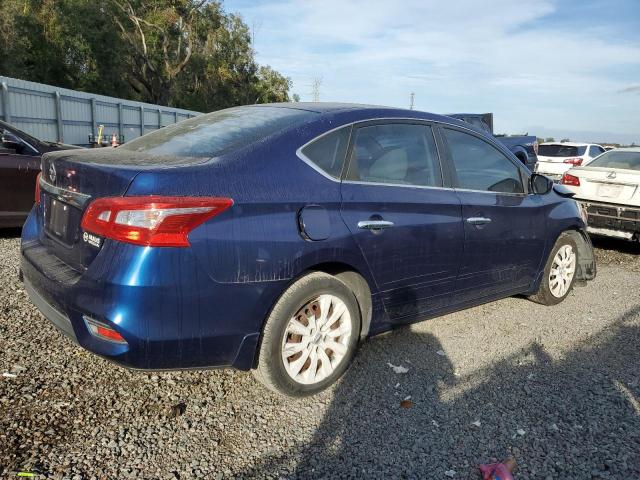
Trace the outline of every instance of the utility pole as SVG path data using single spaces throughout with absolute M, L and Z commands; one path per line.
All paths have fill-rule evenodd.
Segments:
M 415 109 L 414 108 L 415 93 L 411 92 L 410 95 L 410 105 L 409 109 L 411 110 Z
M 320 89 L 322 82 L 322 77 L 317 77 L 313 79 L 312 87 L 312 91 L 313 101 L 315 102 L 319 102 L 320 100 Z

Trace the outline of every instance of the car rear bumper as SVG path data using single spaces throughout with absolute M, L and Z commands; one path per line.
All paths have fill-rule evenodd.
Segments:
M 587 229 L 589 233 L 631 240 L 640 237 L 640 208 L 621 205 L 589 201 L 577 199 L 580 204 L 584 206 L 588 216 Z
M 33 304 L 61 332 L 85 349 L 126 367 L 135 369 L 162 370 L 219 367 L 232 367 L 244 370 L 252 368 L 264 315 L 257 314 L 256 305 L 264 305 L 264 296 L 277 297 L 275 284 L 219 284 L 197 270 L 197 261 L 190 262 L 184 249 L 164 250 L 158 256 L 146 255 L 144 273 L 140 267 L 137 247 L 119 244 L 110 251 L 102 251 L 86 272 L 73 274 L 38 241 L 39 230 L 30 217 L 23 232 L 21 251 L 21 270 L 26 290 Z M 117 331 L 127 343 L 112 342 L 92 335 L 87 323 L 87 318 L 100 322 Z M 138 263 L 129 256 L 132 248 Z M 177 266 L 188 268 L 188 274 L 181 270 Z

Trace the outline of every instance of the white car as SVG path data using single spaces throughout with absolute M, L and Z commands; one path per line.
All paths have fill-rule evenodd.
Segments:
M 535 171 L 551 178 L 555 181 L 559 181 L 564 173 L 571 168 L 575 166 L 579 166 L 587 163 L 592 159 L 605 152 L 605 149 L 600 145 L 585 143 L 564 142 L 560 143 L 548 142 L 539 145 L 537 157 L 538 161 Z
M 588 217 L 588 229 L 590 233 L 609 236 L 631 240 L 640 240 L 640 148 L 618 148 L 607 152 L 592 160 L 585 165 L 571 169 L 563 175 L 560 183 L 566 186 L 575 193 L 575 198 L 586 210 Z

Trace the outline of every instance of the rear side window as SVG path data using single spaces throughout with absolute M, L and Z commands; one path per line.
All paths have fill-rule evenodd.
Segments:
M 604 152 L 604 151 L 605 150 L 598 146 L 592 145 L 590 148 L 590 155 L 591 157 L 595 157 L 599 155 Z
M 354 148 L 351 157 L 347 179 L 355 181 L 400 185 L 423 186 L 442 186 L 442 180 L 437 150 L 431 127 L 425 125 L 403 124 L 385 124 L 358 128 L 355 133 Z
M 305 158 L 331 177 L 339 179 L 341 175 L 349 141 L 350 127 L 345 127 L 324 135 L 305 146 L 301 151 Z
M 559 145 L 553 144 L 551 145 L 539 145 L 538 155 L 542 156 L 553 157 L 572 157 L 581 156 L 585 154 L 587 146 L 581 146 Z
M 524 193 L 524 189 L 519 168 L 496 148 L 485 141 L 472 135 L 451 129 L 443 129 L 452 156 L 457 178 L 457 187 L 464 189 L 502 193 Z
M 158 155 L 189 157 L 214 157 L 250 144 L 284 129 L 312 118 L 317 113 L 287 108 L 254 106 L 247 106 L 222 110 L 192 118 L 166 127 L 133 140 L 119 147 L 120 150 L 148 153 Z
M 591 167 L 614 168 L 640 171 L 640 151 L 625 151 L 613 150 L 606 153 L 589 163 L 588 166 Z

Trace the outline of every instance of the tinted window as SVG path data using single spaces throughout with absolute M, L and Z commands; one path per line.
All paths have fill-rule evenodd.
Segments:
M 605 151 L 601 148 L 602 147 L 592 145 L 590 148 L 590 156 L 594 157 L 599 155 Z
M 301 152 L 309 160 L 326 173 L 335 178 L 340 178 L 343 166 L 349 139 L 350 127 L 346 127 L 323 136 L 304 147 Z
M 539 145 L 538 155 L 550 157 L 572 157 L 581 156 L 585 154 L 587 146 L 575 146 L 556 144 L 551 144 L 549 145 Z
M 634 170 L 640 170 L 640 151 L 628 151 L 612 150 L 592 161 L 587 165 L 590 167 L 615 168 Z
M 459 188 L 507 193 L 524 193 L 520 172 L 517 166 L 498 150 L 487 142 L 479 138 L 456 130 L 444 129 L 445 136 L 450 149 L 458 180 L 456 184 Z
M 431 127 L 422 125 L 402 124 L 389 124 L 357 128 L 355 135 L 354 148 L 350 163 L 347 178 L 351 180 L 375 183 L 385 183 L 401 185 L 430 186 L 441 186 L 441 175 L 436 147 Z
M 315 113 L 287 108 L 257 107 L 240 107 L 223 110 L 195 117 L 166 127 L 133 140 L 121 146 L 119 150 L 142 152 L 160 155 L 196 157 L 213 157 L 244 146 L 312 117 Z

